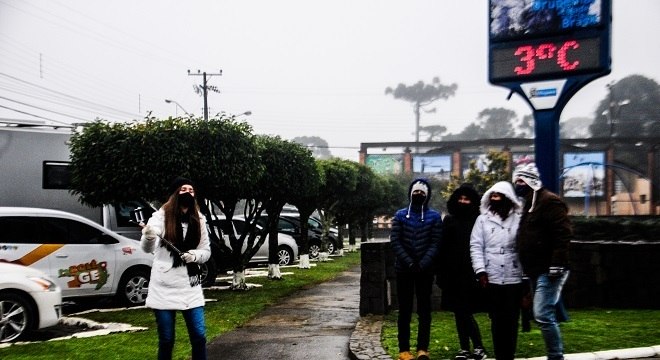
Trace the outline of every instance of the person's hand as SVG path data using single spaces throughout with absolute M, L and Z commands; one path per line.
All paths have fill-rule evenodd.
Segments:
M 548 277 L 553 278 L 558 278 L 562 276 L 566 270 L 564 267 L 558 266 L 550 266 L 550 267 L 548 271 Z
M 186 252 L 181 254 L 181 258 L 184 262 L 188 263 L 195 262 L 196 258 L 197 257 L 193 254 L 189 252 Z
M 486 272 L 481 272 L 477 274 L 477 278 L 479 283 L 482 288 L 486 288 L 487 287 L 489 283 L 488 276 Z
M 142 233 L 146 239 L 152 241 L 156 239 L 157 235 L 157 233 L 154 228 L 148 225 L 147 225 L 143 227 L 142 232 Z

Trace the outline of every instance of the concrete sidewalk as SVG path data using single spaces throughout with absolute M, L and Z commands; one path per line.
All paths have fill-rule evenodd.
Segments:
M 349 359 L 349 340 L 359 320 L 359 299 L 360 267 L 358 266 L 330 281 L 298 292 L 276 304 L 267 308 L 244 326 L 214 339 L 208 346 L 208 359 L 297 359 L 302 360 Z

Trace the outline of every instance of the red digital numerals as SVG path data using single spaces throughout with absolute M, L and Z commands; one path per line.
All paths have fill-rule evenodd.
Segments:
M 518 47 L 513 55 L 520 56 L 519 60 L 524 63 L 524 66 L 516 66 L 513 71 L 518 75 L 527 75 L 533 73 L 536 68 L 536 62 L 544 60 L 546 61 L 555 60 L 558 66 L 564 71 L 568 71 L 576 69 L 580 63 L 579 59 L 572 62 L 568 60 L 568 51 L 579 49 L 580 45 L 576 40 L 570 40 L 563 43 L 563 44 L 558 50 L 556 45 L 552 43 L 541 44 L 536 47 L 527 45 Z

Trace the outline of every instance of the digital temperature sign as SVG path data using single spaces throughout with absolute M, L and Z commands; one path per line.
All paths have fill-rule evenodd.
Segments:
M 541 40 L 522 42 L 496 47 L 491 50 L 490 69 L 490 81 L 494 82 L 552 78 L 562 78 L 587 72 L 597 72 L 606 69 L 608 64 L 602 64 L 600 38 L 587 38 L 583 39 L 569 38 L 563 38 L 559 40 Z
M 610 72 L 610 48 L 611 2 L 607 0 L 528 0 L 522 1 L 500 0 L 489 0 L 489 79 L 491 83 L 503 85 L 511 88 L 525 82 L 565 79 L 582 75 L 586 78 L 605 75 Z

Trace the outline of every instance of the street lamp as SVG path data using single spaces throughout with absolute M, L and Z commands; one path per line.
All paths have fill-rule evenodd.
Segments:
M 219 115 L 221 114 L 225 116 L 230 116 L 235 118 L 241 116 L 248 116 L 252 115 L 252 112 L 249 110 L 239 114 L 231 114 L 224 111 L 223 111 L 217 114 Z
M 185 110 L 179 103 L 173 100 L 167 99 L 163 100 L 167 103 L 173 103 L 179 108 L 188 116 L 193 116 Z M 177 115 L 179 114 L 174 114 Z

